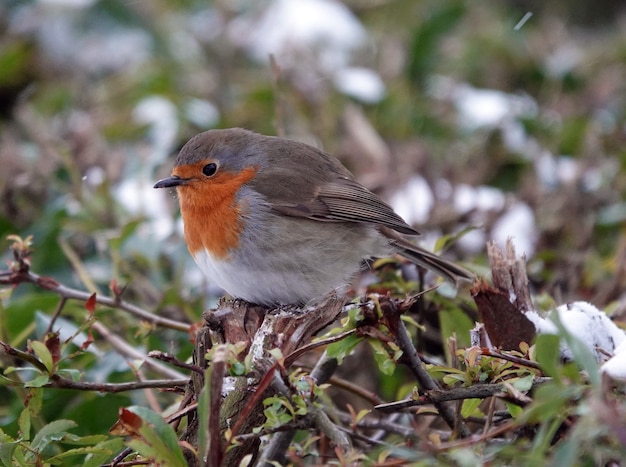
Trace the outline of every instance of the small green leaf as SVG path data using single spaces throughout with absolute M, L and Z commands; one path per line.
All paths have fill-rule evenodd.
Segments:
M 240 376 L 244 375 L 246 371 L 246 367 L 243 363 L 239 362 L 234 362 L 230 367 L 230 372 L 231 376 Z
M 51 442 L 60 440 L 67 434 L 67 430 L 76 427 L 77 425 L 74 421 L 61 419 L 50 422 L 41 428 L 33 438 L 30 448 L 33 450 L 42 452 Z
M 30 341 L 29 345 L 36 355 L 46 368 L 49 373 L 52 373 L 54 369 L 54 365 L 52 356 L 49 350 L 43 342 L 37 341 Z
M 522 413 L 523 412 L 523 408 L 518 405 L 515 404 L 507 401 L 504 401 L 504 402 L 506 406 L 507 410 L 512 417 L 515 418 L 519 417 Z
M 534 375 L 528 375 L 526 376 L 509 380 L 507 381 L 516 389 L 521 392 L 525 392 L 530 390 L 535 379 Z
M 482 402 L 482 399 L 464 399 L 461 410 L 461 415 L 465 418 L 472 416 L 478 417 L 482 417 L 484 415 L 479 407 Z
M 380 341 L 374 340 L 369 340 L 369 342 L 374 351 L 374 358 L 379 368 L 382 373 L 388 376 L 392 375 L 395 371 L 396 365 L 395 361 L 391 358 L 383 345 Z
M 45 374 L 38 376 L 32 380 L 24 384 L 25 387 L 34 388 L 40 388 L 46 385 L 49 381 L 49 375 Z
M 560 381 L 559 371 L 560 357 L 560 340 L 557 335 L 547 334 L 541 334 L 537 336 L 535 343 L 535 357 L 543 372 L 548 376 L 554 377 L 556 381 Z
M 22 410 L 18 419 L 18 425 L 22 440 L 26 441 L 30 440 L 31 422 L 31 415 L 30 411 L 28 407 L 27 407 Z
M 327 346 L 326 352 L 328 357 L 337 359 L 338 363 L 341 364 L 344 358 L 349 355 L 352 351 L 364 338 L 354 335 L 356 334 L 352 334 L 337 342 L 335 342 Z

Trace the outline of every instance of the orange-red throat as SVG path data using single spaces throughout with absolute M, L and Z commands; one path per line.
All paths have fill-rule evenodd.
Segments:
M 240 188 L 254 177 L 256 168 L 247 168 L 238 173 L 221 171 L 211 178 L 202 177 L 202 168 L 207 161 L 175 167 L 171 175 L 186 181 L 178 185 L 177 189 L 184 226 L 185 241 L 192 256 L 204 249 L 213 256 L 222 259 L 226 259 L 230 251 L 238 246 L 241 232 L 244 227 L 241 207 L 236 198 L 236 194 Z

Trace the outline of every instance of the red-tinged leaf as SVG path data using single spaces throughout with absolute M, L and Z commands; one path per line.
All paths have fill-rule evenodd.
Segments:
M 55 288 L 59 287 L 60 284 L 54 279 L 50 277 L 48 277 L 42 276 L 37 279 L 37 285 L 42 288 L 49 290 L 55 289 Z
M 87 337 L 80 347 L 81 350 L 86 350 L 94 341 L 93 335 L 90 329 Z
M 119 285 L 115 279 L 111 279 L 111 282 L 109 282 L 109 289 L 115 298 L 120 298 L 126 289 L 126 286 L 122 287 L 119 286 Z
M 85 303 L 85 307 L 90 314 L 92 316 L 95 311 L 96 303 L 96 293 L 93 293 Z
M 112 435 L 123 436 L 139 436 L 139 431 L 143 423 L 142 419 L 134 413 L 123 407 L 119 409 L 119 414 L 118 419 L 108 432 Z
M 58 363 L 60 359 L 60 344 L 59 335 L 58 331 L 53 333 L 49 333 L 46 337 L 44 343 L 48 349 L 51 355 L 54 364 Z

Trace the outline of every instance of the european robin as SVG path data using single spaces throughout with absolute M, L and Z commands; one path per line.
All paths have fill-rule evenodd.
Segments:
M 306 144 L 283 138 L 266 136 L 242 129 L 209 130 L 193 137 L 180 151 L 171 176 L 156 182 L 155 188 L 176 187 L 184 226 L 184 235 L 190 254 L 208 278 L 233 296 L 253 303 L 266 305 L 307 303 L 347 284 L 365 258 L 387 256 L 397 253 L 455 283 L 460 278 L 472 278 L 467 271 L 405 240 L 401 234 L 415 235 L 419 234 L 377 196 L 356 181 L 351 173 L 334 157 Z

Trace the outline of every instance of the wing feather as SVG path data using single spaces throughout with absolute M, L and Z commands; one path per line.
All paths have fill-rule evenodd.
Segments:
M 347 177 L 340 177 L 334 181 L 328 182 L 320 187 L 315 197 L 308 201 L 295 204 L 277 203 L 272 204 L 274 209 L 286 215 L 304 217 L 319 221 L 334 222 L 351 222 L 366 223 L 384 226 L 405 234 L 418 235 L 417 231 L 411 227 L 399 216 L 394 212 L 392 208 L 373 193 L 355 181 Z

